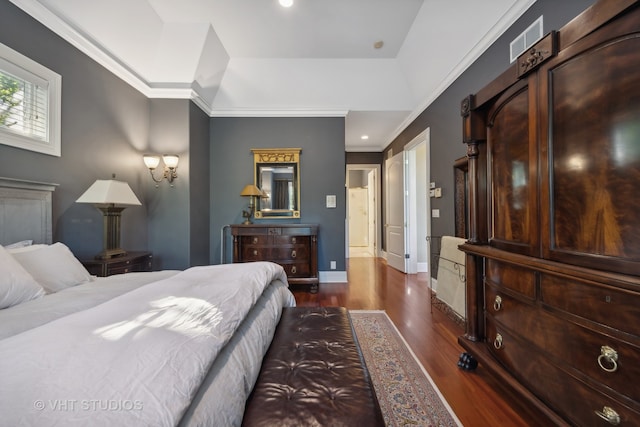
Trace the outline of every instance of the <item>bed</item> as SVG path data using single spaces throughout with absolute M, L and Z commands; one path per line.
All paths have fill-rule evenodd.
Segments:
M 276 264 L 265 262 L 194 267 L 183 271 L 160 271 L 145 273 L 130 273 L 103 278 L 91 277 L 63 243 L 51 241 L 51 198 L 55 185 L 0 179 L 0 327 L 0 410 L 3 425 L 72 425 L 225 426 L 240 425 L 246 400 L 252 389 L 284 307 L 296 306 L 283 269 Z

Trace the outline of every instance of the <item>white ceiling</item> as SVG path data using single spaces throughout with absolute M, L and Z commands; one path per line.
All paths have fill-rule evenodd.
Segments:
M 381 151 L 536 0 L 295 0 L 292 8 L 283 8 L 274 0 L 10 0 L 148 96 L 164 98 L 192 98 L 209 116 L 346 116 L 346 151 Z M 376 41 L 384 41 L 382 49 L 373 48 Z M 360 138 L 364 133 L 370 136 L 365 142 Z

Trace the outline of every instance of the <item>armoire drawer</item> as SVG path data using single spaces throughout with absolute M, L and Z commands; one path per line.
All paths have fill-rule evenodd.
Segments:
M 240 236 L 240 239 L 242 243 L 242 245 L 268 245 L 270 241 L 271 237 L 272 236 L 264 235 L 255 235 L 251 236 Z
M 640 293 L 604 285 L 589 284 L 574 280 L 543 274 L 541 278 L 541 300 L 548 305 L 595 322 L 612 327 L 633 335 L 638 335 L 638 327 L 637 320 L 640 316 Z
M 610 425 L 595 412 L 604 412 L 605 407 L 610 408 L 617 413 L 620 419 L 620 426 L 635 426 L 640 418 L 640 412 L 622 403 L 618 400 L 591 387 L 569 373 L 554 364 L 524 341 L 514 336 L 494 322 L 491 316 L 487 316 L 487 345 L 500 363 L 515 377 L 524 384 L 536 395 L 572 424 L 582 426 L 602 426 Z
M 486 280 L 495 285 L 507 288 L 519 293 L 532 299 L 535 298 L 535 274 L 532 270 L 519 267 L 487 258 L 486 265 Z
M 596 383 L 601 383 L 616 390 L 621 394 L 640 401 L 640 348 L 607 335 L 602 334 L 580 325 L 565 320 L 548 311 L 531 304 L 524 303 L 487 284 L 485 288 L 485 309 L 498 326 L 502 325 L 539 349 L 541 353 L 549 355 L 559 364 L 567 364 L 567 369 L 572 368 L 579 371 Z
M 278 246 L 293 245 L 308 246 L 310 243 L 310 236 L 298 236 L 280 235 L 272 236 L 273 240 L 273 244 Z

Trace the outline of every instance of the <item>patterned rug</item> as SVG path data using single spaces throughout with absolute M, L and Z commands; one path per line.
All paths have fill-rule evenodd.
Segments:
M 351 310 L 350 313 L 355 331 L 381 407 L 387 427 L 396 426 L 463 426 L 429 376 L 399 333 L 395 326 L 384 311 L 367 311 Z

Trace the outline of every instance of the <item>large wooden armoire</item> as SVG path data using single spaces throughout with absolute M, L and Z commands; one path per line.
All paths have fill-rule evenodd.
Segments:
M 464 141 L 467 145 L 469 184 L 468 242 L 460 247 L 467 255 L 467 331 L 459 340 L 462 346 L 524 403 L 557 425 L 597 426 L 612 425 L 640 425 L 640 4 L 633 0 L 601 0 L 558 31 L 549 34 L 521 56 L 505 73 L 462 103 Z

